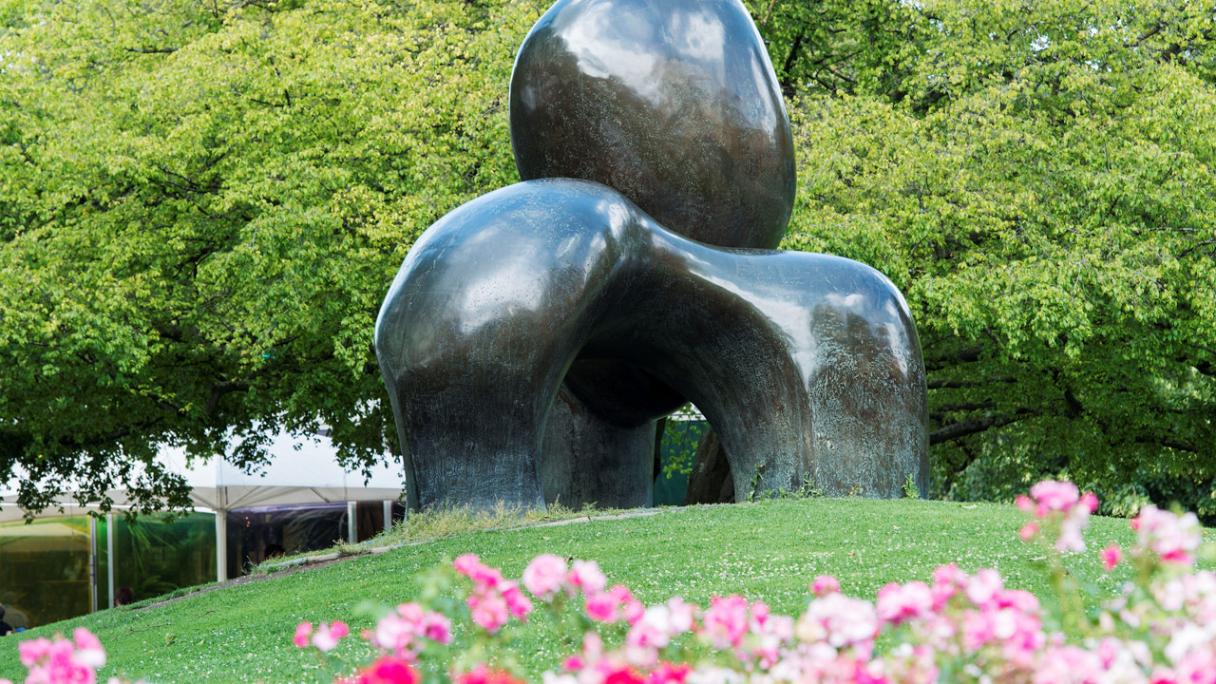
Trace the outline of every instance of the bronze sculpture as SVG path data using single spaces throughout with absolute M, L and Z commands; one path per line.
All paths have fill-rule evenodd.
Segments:
M 461 206 L 436 223 L 412 246 L 376 321 L 376 346 L 406 461 L 409 498 L 413 507 L 570 504 L 636 506 L 650 503 L 655 421 L 690 399 L 702 410 L 726 446 L 737 496 L 810 484 L 828 494 L 898 495 L 908 475 L 924 490 L 927 478 L 924 371 L 915 329 L 903 299 L 886 277 L 862 264 L 831 256 L 770 251 L 783 235 L 794 201 L 794 164 L 788 120 L 773 71 L 753 23 L 738 0 L 560 0 L 537 24 L 522 46 L 511 83 L 511 135 L 523 182 Z

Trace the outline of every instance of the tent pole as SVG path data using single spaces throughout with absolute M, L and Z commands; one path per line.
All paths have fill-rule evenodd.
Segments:
M 113 512 L 107 512 L 107 537 L 106 541 L 107 567 L 108 608 L 114 608 L 115 604 L 115 576 L 116 572 L 115 539 L 116 534 L 115 517 Z
M 215 515 L 216 545 L 216 578 L 218 582 L 222 582 L 227 581 L 227 556 L 226 511 L 218 509 L 214 511 Z
M 348 543 L 353 544 L 357 543 L 358 539 L 357 518 L 357 502 L 353 501 L 347 501 L 347 508 L 348 530 L 347 539 Z
M 89 575 L 90 597 L 90 612 L 97 612 L 99 608 L 100 581 L 98 568 L 97 517 L 89 515 Z

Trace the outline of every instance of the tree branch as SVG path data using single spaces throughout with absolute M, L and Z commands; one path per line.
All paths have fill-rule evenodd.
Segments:
M 1020 421 L 1034 414 L 1026 409 L 1022 409 L 1014 414 L 992 415 L 983 418 L 959 422 L 944 427 L 932 433 L 929 440 L 931 445 L 958 440 L 971 435 L 980 433 L 990 429 L 1002 427 Z

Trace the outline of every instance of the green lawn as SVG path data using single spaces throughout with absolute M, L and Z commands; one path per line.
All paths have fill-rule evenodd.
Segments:
M 678 595 L 703 604 L 712 595 L 736 592 L 767 601 L 776 610 L 796 615 L 805 606 L 808 582 L 817 574 L 836 574 L 846 593 L 869 598 L 886 582 L 928 578 L 934 566 L 955 560 L 967 571 L 986 566 L 998 569 L 1011 585 L 1046 595 L 1047 583 L 1035 564 L 1035 548 L 1016 539 L 1023 515 L 1011 506 L 918 501 L 878 501 L 855 499 L 803 499 L 739 505 L 665 509 L 653 516 L 552 527 L 468 533 L 375 556 L 359 557 L 323 567 L 186 597 L 162 606 L 120 608 L 34 630 L 31 634 L 47 634 L 84 624 L 98 634 L 110 653 L 110 662 L 101 674 L 158 682 L 312 682 L 317 660 L 290 645 L 295 623 L 347 619 L 356 632 L 371 621 L 356 617 L 356 606 L 368 599 L 388 604 L 408 600 L 416 593 L 415 574 L 469 551 L 517 577 L 530 557 L 545 552 L 598 560 L 612 582 L 625 582 L 647 603 Z M 518 634 L 524 667 L 535 673 L 554 666 L 565 653 L 541 621 Z M 1126 520 L 1096 518 L 1088 538 L 1093 551 L 1110 541 L 1129 542 L 1132 538 Z M 16 638 L 0 639 L 0 678 L 16 678 L 23 672 L 16 658 Z M 1095 556 L 1073 564 L 1077 573 L 1112 592 L 1121 577 L 1102 575 Z

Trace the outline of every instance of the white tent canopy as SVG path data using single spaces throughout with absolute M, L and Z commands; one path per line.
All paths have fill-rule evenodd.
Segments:
M 172 472 L 181 474 L 192 488 L 191 497 L 194 507 L 216 513 L 217 540 L 226 539 L 226 512 L 234 509 L 281 505 L 301 505 L 346 502 L 352 514 L 352 523 L 347 526 L 353 531 L 353 507 L 357 501 L 376 501 L 389 502 L 399 499 L 404 489 L 403 469 L 399 466 L 375 466 L 366 482 L 362 472 L 347 472 L 337 462 L 336 449 L 327 437 L 296 438 L 286 434 L 277 434 L 267 447 L 270 462 L 250 475 L 218 456 L 205 463 L 189 464 L 183 450 L 175 448 L 164 448 L 157 457 Z M 39 516 L 82 515 L 95 508 L 79 506 L 70 491 Z M 15 504 L 16 495 L 12 490 L 0 489 L 0 522 L 20 520 L 25 512 Z M 217 543 L 217 579 L 226 580 L 226 543 Z M 125 490 L 109 491 L 115 509 L 124 510 L 131 505 Z
M 365 483 L 363 473 L 348 473 L 338 464 L 335 449 L 327 438 L 322 437 L 300 441 L 286 435 L 277 435 L 268 448 L 271 459 L 268 465 L 254 474 L 249 474 L 221 459 L 212 459 L 209 463 L 187 467 L 184 454 L 179 450 L 166 450 L 162 456 L 174 471 L 182 473 L 192 488 L 192 499 L 197 507 L 215 510 L 226 510 L 259 506 L 326 503 L 352 501 L 396 500 L 404 489 L 403 468 L 379 465 L 372 469 L 370 478 Z
M 205 463 L 188 464 L 184 452 L 176 448 L 164 448 L 158 458 L 173 473 L 181 474 L 192 488 L 191 500 L 197 508 L 213 511 L 260 506 L 313 504 L 353 501 L 397 500 L 404 489 L 403 470 L 399 465 L 390 466 L 378 465 L 371 470 L 371 477 L 365 482 L 362 472 L 347 472 L 337 463 L 336 450 L 327 437 L 296 438 L 286 434 L 278 434 L 268 446 L 269 463 L 253 474 L 248 474 L 218 456 Z M 70 490 L 44 512 L 42 516 L 79 515 L 92 509 L 79 506 Z M 15 505 L 15 491 L 0 488 L 0 522 L 20 520 L 25 512 Z M 125 510 L 130 502 L 124 490 L 109 491 L 115 509 Z

